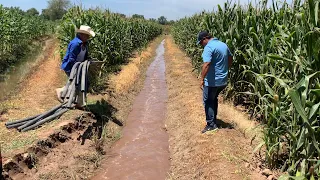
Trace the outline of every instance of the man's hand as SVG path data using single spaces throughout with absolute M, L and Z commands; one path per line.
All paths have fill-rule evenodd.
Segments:
M 201 80 L 200 89 L 204 90 L 203 89 L 204 83 L 204 79 Z
M 203 89 L 204 84 L 204 80 L 209 70 L 209 69 L 211 62 L 205 62 L 202 67 L 201 77 L 201 81 L 200 88 Z

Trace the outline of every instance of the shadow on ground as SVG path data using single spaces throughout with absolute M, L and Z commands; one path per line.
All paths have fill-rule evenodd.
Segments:
M 123 127 L 123 123 L 114 117 L 115 112 L 117 112 L 117 109 L 110 104 L 104 99 L 99 100 L 101 101 L 96 101 L 96 103 L 87 105 L 86 110 L 87 112 L 91 112 L 96 120 L 96 122 L 89 126 L 87 129 L 78 139 L 82 141 L 81 144 L 82 145 L 84 144 L 86 139 L 91 139 L 95 134 L 99 140 L 102 136 L 103 131 L 105 126 L 110 120 L 116 124 Z
M 220 119 L 217 119 L 216 123 L 217 123 L 218 128 L 229 129 L 234 129 L 235 127 L 235 125 L 224 121 Z

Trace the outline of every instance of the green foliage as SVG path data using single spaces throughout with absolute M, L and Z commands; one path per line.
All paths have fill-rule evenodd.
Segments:
M 90 41 L 89 52 L 91 57 L 104 62 L 99 74 L 101 75 L 114 70 L 118 66 L 123 63 L 132 55 L 133 51 L 138 49 L 147 45 L 147 43 L 162 33 L 162 27 L 158 24 L 142 19 L 131 18 L 127 19 L 111 12 L 97 9 L 95 10 L 84 10 L 80 7 L 72 7 L 63 18 L 60 30 L 59 37 L 61 44 L 61 59 L 64 55 L 68 44 L 75 36 L 76 28 L 78 28 L 82 25 L 88 25 L 96 32 L 96 36 Z
M 47 8 L 42 10 L 42 16 L 47 19 L 54 21 L 55 20 L 61 19 L 66 12 L 70 5 L 70 0 L 49 0 Z
M 158 18 L 158 22 L 159 24 L 166 25 L 168 22 L 166 17 L 162 16 Z
M 28 50 L 29 43 L 33 40 L 47 34 L 51 33 L 53 28 L 51 23 L 44 20 L 38 17 L 34 16 L 33 17 L 25 16 L 25 13 L 21 9 L 17 8 L 5 8 L 0 5 L 0 35 L 1 39 L 0 48 L 0 73 L 7 69 L 11 65 L 18 61 Z
M 31 16 L 38 16 L 39 15 L 39 11 L 38 13 L 37 9 L 33 8 L 31 8 L 26 11 L 26 15 Z
M 141 19 L 145 19 L 143 15 L 135 14 L 131 16 L 133 17 L 131 18 Z
M 319 78 L 320 72 L 320 33 L 318 13 L 319 5 L 319 0 L 310 0 L 303 2 L 296 0 L 292 5 L 272 1 L 270 9 L 267 4 L 267 0 L 255 5 L 250 4 L 246 7 L 226 2 L 223 7 L 219 6 L 214 12 L 206 12 L 182 19 L 175 23 L 172 31 L 176 43 L 180 45 L 192 59 L 195 70 L 200 71 L 202 47 L 196 46 L 197 34 L 203 30 L 207 30 L 214 36 L 227 43 L 234 55 L 234 62 L 229 72 L 229 84 L 225 95 L 234 99 L 235 103 L 245 105 L 251 113 L 265 124 L 264 133 L 264 144 L 266 148 L 266 161 L 271 168 L 280 168 L 288 171 L 291 176 L 295 176 L 298 171 L 302 177 L 319 177 L 320 172 L 319 165 L 320 150 L 319 146 L 320 138 L 320 83 Z

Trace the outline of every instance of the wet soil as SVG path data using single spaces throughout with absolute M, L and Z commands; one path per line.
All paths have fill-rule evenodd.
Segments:
M 133 108 L 126 121 L 126 125 L 123 131 L 122 137 L 111 149 L 109 153 L 110 157 L 103 163 L 101 172 L 100 172 L 91 179 L 114 179 L 121 180 L 128 179 L 132 180 L 153 179 L 165 179 L 170 166 L 168 137 L 164 127 L 167 94 L 165 76 L 164 49 L 164 40 L 156 50 L 157 54 L 155 59 L 148 69 L 144 87 L 134 101 Z

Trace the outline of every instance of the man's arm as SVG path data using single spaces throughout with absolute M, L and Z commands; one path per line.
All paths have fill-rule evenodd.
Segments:
M 213 52 L 211 48 L 207 47 L 206 46 L 202 55 L 203 61 L 204 62 L 202 67 L 201 76 L 201 81 L 200 88 L 202 88 L 204 84 L 204 80 L 208 73 L 212 58 L 212 54 Z
M 209 69 L 211 62 L 205 62 L 202 67 L 201 78 L 203 82 L 204 80 L 204 79 L 206 76 L 209 70 Z
M 74 64 L 76 62 L 78 54 L 80 53 L 80 45 L 76 43 L 71 43 L 70 46 L 69 57 L 68 61 Z

